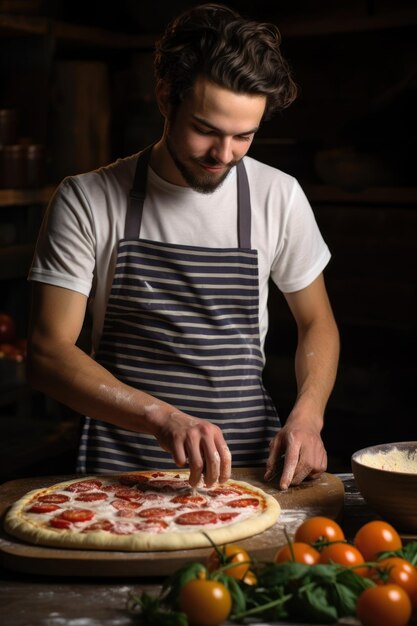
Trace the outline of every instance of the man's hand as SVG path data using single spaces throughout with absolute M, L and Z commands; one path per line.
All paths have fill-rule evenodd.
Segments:
M 282 471 L 279 477 L 279 487 L 284 490 L 293 485 L 297 485 L 307 478 L 318 478 L 327 468 L 327 454 L 319 432 L 314 429 L 310 430 L 293 425 L 289 419 L 286 425 L 282 428 L 270 443 L 270 452 L 266 467 L 265 480 L 272 480 L 278 469 L 282 467 Z
M 162 449 L 172 454 L 175 463 L 182 468 L 188 461 L 190 472 L 189 482 L 193 487 L 198 484 L 204 471 L 205 485 L 210 486 L 217 482 L 224 482 L 230 478 L 231 470 L 231 455 L 220 428 L 210 422 L 196 418 L 179 411 L 173 411 L 162 416 L 160 407 L 156 405 L 147 408 L 147 418 L 153 425 L 153 433 Z

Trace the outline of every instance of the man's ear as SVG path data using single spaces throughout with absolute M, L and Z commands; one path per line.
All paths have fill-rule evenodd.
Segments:
M 167 82 L 160 79 L 157 83 L 155 93 L 158 106 L 161 113 L 165 118 L 169 118 L 171 109 L 170 98 L 170 90 L 169 86 Z

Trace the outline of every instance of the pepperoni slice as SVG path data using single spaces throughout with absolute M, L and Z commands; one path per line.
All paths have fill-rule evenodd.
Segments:
M 203 505 L 207 503 L 207 501 L 205 497 L 201 495 L 187 495 L 183 494 L 185 495 L 180 495 L 174 496 L 171 500 L 172 503 L 185 504 L 199 505 Z
M 136 511 L 135 511 L 131 509 L 119 509 L 116 514 L 118 517 L 127 518 L 134 518 L 136 515 Z
M 52 512 L 61 509 L 59 508 L 62 508 L 55 504 L 41 503 L 36 503 L 30 507 L 27 511 L 29 513 L 41 514 L 46 513 Z
M 105 520 L 100 520 L 89 525 L 85 528 L 84 528 L 82 532 L 108 531 L 111 532 L 114 528 L 113 524 L 110 520 L 104 519 Z
M 143 494 L 143 496 L 146 502 L 158 502 L 163 503 L 165 502 L 165 498 L 162 494 L 152 493 L 146 493 L 148 494 Z
M 239 516 L 239 513 L 235 512 L 224 512 L 222 513 L 218 513 L 219 520 L 223 522 L 227 522 L 232 520 Z
M 143 510 L 137 514 L 141 517 L 148 518 L 161 519 L 165 517 L 171 517 L 177 514 L 176 509 L 172 508 L 165 508 L 151 507 Z
M 63 529 L 67 529 L 71 527 L 71 522 L 60 517 L 55 517 L 50 520 L 49 525 L 55 528 Z
M 88 479 L 86 480 L 80 481 L 67 486 L 65 489 L 66 491 L 75 492 L 81 492 L 90 491 L 94 489 L 100 489 L 102 486 L 102 481 L 95 479 Z
M 136 489 L 127 487 L 118 487 L 114 492 L 115 497 L 128 500 L 138 500 L 142 498 L 144 494 Z
M 128 486 L 132 486 L 140 483 L 144 483 L 149 481 L 149 477 L 139 474 L 131 473 L 133 474 L 126 474 L 119 477 L 118 480 L 121 485 Z
M 243 493 L 237 489 L 229 488 L 231 487 L 218 487 L 211 490 L 209 490 L 209 495 L 213 497 L 226 496 L 231 496 L 240 495 Z
M 76 497 L 75 500 L 80 501 L 88 502 L 101 501 L 105 500 L 109 497 L 108 496 L 105 492 L 99 491 L 101 492 L 83 492 Z
M 116 499 L 118 500 L 113 500 L 111 504 L 115 509 L 120 510 L 127 509 L 125 510 L 132 509 L 136 509 L 140 507 L 142 503 L 135 501 L 119 499 L 121 500 Z
M 213 524 L 217 523 L 219 519 L 218 515 L 214 512 L 210 510 L 204 510 L 200 511 L 191 511 L 187 513 L 183 513 L 175 518 L 175 523 L 182 525 L 198 525 Z
M 247 497 L 245 498 L 241 498 L 227 503 L 227 506 L 234 507 L 232 508 L 236 508 L 255 507 L 253 508 L 259 507 L 260 502 L 257 498 Z
M 156 479 L 151 481 L 142 487 L 144 489 L 151 489 L 156 491 L 167 492 L 177 492 L 181 490 L 188 489 L 190 486 L 188 482 L 184 480 Z
M 69 509 L 62 512 L 59 516 L 59 518 L 70 522 L 82 522 L 91 520 L 94 516 L 94 512 L 88 509 L 75 508 L 77 509 Z
M 137 530 L 136 525 L 134 522 L 126 521 L 127 522 L 121 521 L 116 521 L 112 530 L 113 534 L 124 535 L 129 535 L 134 534 Z
M 161 519 L 148 518 L 136 524 L 136 530 L 143 532 L 160 532 L 168 527 L 168 523 Z
M 57 504 L 66 502 L 70 500 L 70 497 L 64 494 L 54 493 L 49 493 L 51 494 L 46 494 L 37 498 L 38 501 L 45 503 L 53 503 Z

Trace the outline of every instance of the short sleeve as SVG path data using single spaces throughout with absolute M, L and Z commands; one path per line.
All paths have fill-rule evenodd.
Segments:
M 90 206 L 80 186 L 74 178 L 66 178 L 60 185 L 54 195 L 47 209 L 39 234 L 32 264 L 29 273 L 28 279 L 74 290 L 89 297 L 93 280 L 95 264 L 95 251 L 96 247 L 94 227 Z
M 300 290 L 310 285 L 324 269 L 328 263 L 331 257 L 329 249 L 322 236 L 318 226 L 312 209 L 300 185 L 296 182 L 293 188 L 285 214 L 285 221 L 282 225 L 283 233 L 280 238 L 271 269 L 271 278 L 282 292 L 288 293 Z

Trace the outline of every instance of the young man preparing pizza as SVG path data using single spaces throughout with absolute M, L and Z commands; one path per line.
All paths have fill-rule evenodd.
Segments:
M 247 21 L 228 8 L 217 5 L 204 5 L 190 9 L 170 24 L 156 48 L 157 102 L 165 121 L 163 136 L 146 150 L 93 172 L 65 179 L 54 196 L 42 228 L 29 278 L 33 283 L 33 302 L 29 343 L 28 371 L 32 385 L 86 416 L 79 455 L 78 471 L 93 474 L 189 466 L 189 484 L 198 485 L 203 472 L 206 486 L 229 479 L 232 466 L 265 465 L 265 480 L 271 479 L 279 458 L 286 455 L 279 485 L 283 489 L 326 470 L 326 452 L 320 435 L 325 408 L 335 379 L 339 351 L 338 334 L 321 273 L 331 258 L 302 190 L 291 176 L 245 156 L 263 119 L 291 104 L 297 92 L 279 47 L 280 39 L 276 26 Z M 295 361 L 298 392 L 294 407 L 282 426 L 262 382 L 263 348 L 267 325 L 267 290 L 270 277 L 283 293 L 299 329 Z M 88 306 L 93 320 L 92 355 L 85 354 L 76 345 Z

